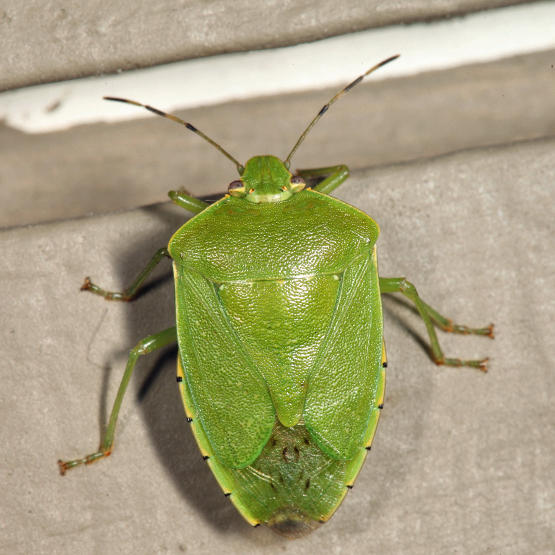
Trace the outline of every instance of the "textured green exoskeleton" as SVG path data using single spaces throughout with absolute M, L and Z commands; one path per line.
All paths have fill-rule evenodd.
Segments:
M 173 235 L 167 248 L 160 249 L 130 287 L 122 293 L 107 292 L 86 279 L 83 287 L 108 299 L 131 300 L 154 266 L 167 255 L 173 260 L 176 302 L 176 326 L 142 340 L 132 351 L 100 450 L 83 458 L 59 463 L 61 471 L 105 457 L 111 453 L 118 412 L 137 357 L 178 340 L 178 380 L 186 413 L 201 451 L 223 490 L 250 524 L 266 524 L 276 531 L 292 537 L 306 533 L 331 517 L 357 476 L 372 441 L 383 402 L 386 366 L 380 293 L 401 292 L 413 301 L 428 330 L 433 360 L 438 364 L 476 367 L 485 371 L 487 361 L 444 358 L 433 325 L 446 331 L 493 336 L 492 326 L 476 329 L 454 324 L 421 300 L 412 284 L 403 278 L 379 278 L 376 257 L 377 224 L 363 212 L 328 195 L 346 179 L 349 170 L 344 166 L 299 171 L 295 176 L 289 170 L 290 158 L 316 121 L 336 99 L 394 56 L 373 68 L 336 94 L 311 122 L 284 162 L 273 156 L 253 156 L 244 167 L 198 129 L 176 117 L 136 102 L 111 98 L 145 107 L 156 114 L 178 121 L 213 144 L 236 164 L 241 178 L 231 183 L 227 195 L 211 205 L 180 192 L 169 192 L 173 201 L 196 214 Z M 309 179 L 318 184 L 311 188 L 305 185 Z

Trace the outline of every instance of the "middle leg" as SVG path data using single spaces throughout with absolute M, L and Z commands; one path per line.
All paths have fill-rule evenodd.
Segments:
M 471 328 L 466 326 L 453 323 L 450 319 L 446 318 L 422 300 L 418 294 L 414 285 L 404 278 L 380 278 L 379 281 L 381 293 L 391 293 L 400 292 L 413 302 L 426 327 L 430 342 L 431 349 L 430 353 L 433 360 L 437 365 L 462 366 L 474 367 L 486 372 L 488 358 L 477 360 L 466 360 L 455 358 L 446 358 L 440 346 L 434 327 L 434 323 L 440 327 L 443 331 L 456 333 L 482 335 L 493 338 L 493 324 L 483 328 Z

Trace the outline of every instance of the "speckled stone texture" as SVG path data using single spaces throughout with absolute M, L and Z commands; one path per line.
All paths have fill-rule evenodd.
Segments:
M 174 308 L 169 265 L 162 265 L 149 282 L 154 285 L 132 305 L 112 303 L 78 290 L 85 274 L 108 287 L 123 287 L 188 216 L 174 206 L 160 205 L 114 214 L 12 229 L 0 232 L 3 333 L 0 348 L 2 486 L 0 552 L 8 554 L 130 553 L 350 553 L 550 553 L 554 545 L 552 408 L 555 347 L 551 330 L 554 317 L 553 205 L 555 193 L 555 141 L 537 140 L 356 172 L 336 195 L 373 215 L 380 224 L 379 252 L 381 275 L 404 275 L 414 281 L 424 299 L 458 321 L 472 325 L 496 324 L 497 339 L 439 335 L 448 356 L 491 356 L 490 372 L 434 367 L 421 344 L 426 340 L 423 325 L 402 299 L 386 298 L 384 316 L 389 359 L 385 406 L 371 453 L 354 487 L 332 520 L 312 535 L 292 543 L 263 528 L 251 529 L 223 496 L 196 447 L 185 419 L 175 380 L 175 349 L 169 349 L 140 361 L 123 406 L 114 453 L 109 460 L 59 476 L 56 459 L 83 455 L 95 449 L 124 367 L 127 350 L 141 338 L 171 325 Z
M 234 0 L 232 10 L 225 0 L 154 0 L 138 3 L 127 1 L 107 4 L 101 0 L 94 0 L 84 3 L 77 0 L 28 0 L 23 3 L 18 0 L 4 0 L 0 5 L 0 35 L 2 39 L 2 55 L 0 59 L 0 90 L 47 82 L 133 69 L 198 57 L 237 51 L 244 51 L 290 45 L 380 26 L 449 17 L 481 10 L 522 3 L 523 0 L 447 0 L 377 1 L 344 0 L 339 7 L 335 0 L 266 0 L 259 4 L 248 0 Z
M 485 64 L 480 64 L 396 79 L 363 83 L 333 107 L 314 129 L 293 158 L 292 168 L 302 168 L 344 163 L 353 170 L 425 158 L 457 151 L 555 135 L 555 96 L 553 86 L 555 51 L 546 51 Z M 83 125 L 66 131 L 39 135 L 28 135 L 0 125 L 0 227 L 19 225 L 132 208 L 166 200 L 169 188 L 184 188 L 196 195 L 211 195 L 225 190 L 229 182 L 237 177 L 234 166 L 201 139 L 178 125 L 154 117 L 116 124 Z M 304 127 L 336 90 L 321 90 L 201 108 L 178 113 L 216 140 L 241 161 L 257 154 L 272 154 L 285 157 Z M 136 93 L 140 99 L 157 106 L 156 99 Z

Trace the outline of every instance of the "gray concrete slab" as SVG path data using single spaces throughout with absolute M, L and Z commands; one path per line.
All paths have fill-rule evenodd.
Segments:
M 553 502 L 553 378 L 555 343 L 551 332 L 554 316 L 553 204 L 555 195 L 555 143 L 553 139 L 464 152 L 431 160 L 360 171 L 337 194 L 375 217 L 382 229 L 379 244 L 381 275 L 405 275 L 414 281 L 424 299 L 460 322 L 476 325 L 496 322 L 497 339 L 440 335 L 446 353 L 453 356 L 491 356 L 490 373 L 434 367 L 420 343 L 426 338 L 421 322 L 401 301 L 385 298 L 385 323 L 389 360 L 385 406 L 373 449 L 353 489 L 331 521 L 310 536 L 291 543 L 262 528 L 250 529 L 225 499 L 198 452 L 184 418 L 175 382 L 175 350 L 141 360 L 122 410 L 115 451 L 110 459 L 60 478 L 55 461 L 60 457 L 78 457 L 95 448 L 124 367 L 126 352 L 140 338 L 172 324 L 173 300 L 167 265 L 153 279 L 156 286 L 130 306 L 113 304 L 78 290 L 85 274 L 110 287 L 122 287 L 187 216 L 168 204 L 102 216 L 8 230 L 0 233 L 3 340 L 0 344 L 2 482 L 0 552 L 12 555 L 64 553 L 284 553 L 551 553 L 555 544 Z
M 553 92 L 553 64 L 555 50 L 500 61 L 361 85 L 335 105 L 314 129 L 294 158 L 293 167 L 309 167 L 345 163 L 354 169 L 417 159 L 460 150 L 555 135 L 555 96 Z M 196 136 L 158 117 L 122 123 L 82 126 L 64 132 L 39 135 L 28 135 L 0 126 L 0 226 L 12 226 L 135 207 L 163 201 L 170 188 L 184 188 L 198 195 L 220 193 L 235 176 L 235 169 L 224 157 Z M 241 161 L 255 154 L 270 153 L 284 157 L 306 124 L 335 91 L 329 90 L 267 98 L 215 106 L 178 113 L 218 141 Z M 144 98 L 139 94 L 137 99 L 157 106 L 156 98 Z M 105 92 L 117 96 L 118 90 Z
M 0 32 L 3 55 L 0 59 L 0 90 L 54 81 L 133 69 L 208 55 L 289 45 L 379 26 L 448 17 L 481 10 L 522 3 L 518 0 L 416 0 L 410 2 L 394 1 L 389 2 L 349 0 L 342 1 L 340 9 L 334 0 L 269 0 L 257 5 L 248 0 L 235 0 L 232 10 L 226 1 L 184 0 L 159 0 L 146 3 L 119 2 L 108 5 L 99 0 L 83 3 L 78 0 L 49 1 L 33 0 L 22 3 L 18 0 L 4 0 L 0 8 Z

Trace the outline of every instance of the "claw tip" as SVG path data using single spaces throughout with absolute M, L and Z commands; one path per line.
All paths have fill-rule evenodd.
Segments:
M 85 277 L 84 282 L 80 288 L 81 291 L 88 290 L 90 289 L 91 281 L 90 282 L 90 277 Z
M 67 468 L 66 467 L 65 463 L 61 460 L 59 460 L 57 461 L 61 477 L 62 475 L 63 477 L 66 473 Z
M 494 329 L 494 325 L 492 322 L 488 327 L 489 331 L 488 336 L 489 338 L 493 339 L 495 338 Z

